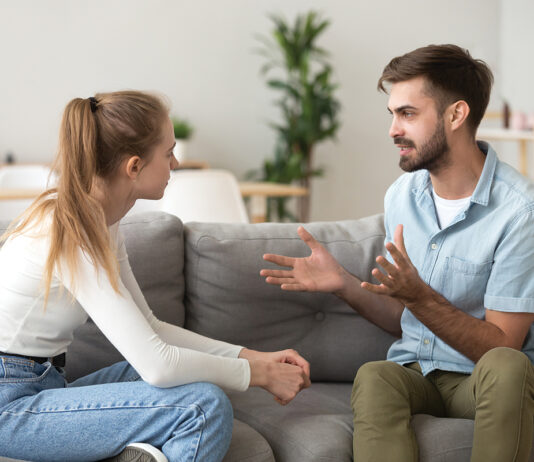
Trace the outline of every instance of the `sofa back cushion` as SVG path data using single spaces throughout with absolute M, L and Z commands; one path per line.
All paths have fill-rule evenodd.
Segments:
M 150 212 L 124 218 L 120 225 L 125 241 L 131 267 L 149 305 L 159 319 L 183 326 L 184 320 L 184 308 L 183 304 L 184 288 L 183 265 L 184 258 L 183 243 L 183 229 L 181 221 L 174 216 L 160 212 Z M 66 371 L 68 380 L 70 381 L 123 359 L 120 354 L 103 335 L 90 318 L 87 323 L 78 328 L 75 332 L 73 341 L 68 350 Z M 0 233 L 4 232 L 8 224 L 4 222 L 0 224 Z M 117 323 L 122 322 L 117 318 Z
M 250 225 L 226 224 L 188 223 L 185 227 L 186 327 L 204 335 L 256 349 L 268 351 L 295 347 L 311 364 L 312 379 L 318 381 L 352 381 L 359 365 L 371 360 L 384 359 L 388 348 L 394 338 L 365 320 L 338 298 L 329 294 L 289 292 L 265 283 L 259 273 L 262 268 L 273 266 L 262 259 L 264 252 L 303 257 L 311 253 L 296 233 L 297 225 L 273 223 Z M 383 253 L 384 236 L 383 217 L 379 215 L 358 220 L 334 222 L 310 223 L 305 226 L 338 260 L 347 270 L 364 280 L 370 281 L 376 256 Z

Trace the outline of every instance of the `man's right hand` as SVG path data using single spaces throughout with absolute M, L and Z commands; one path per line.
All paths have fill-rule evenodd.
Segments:
M 266 277 L 266 283 L 280 285 L 282 290 L 340 293 L 345 287 L 350 275 L 337 261 L 310 233 L 300 226 L 297 231 L 301 240 L 311 249 L 311 255 L 304 258 L 297 258 L 271 254 L 263 255 L 264 260 L 274 263 L 280 266 L 292 268 L 288 270 L 262 269 L 260 275 Z

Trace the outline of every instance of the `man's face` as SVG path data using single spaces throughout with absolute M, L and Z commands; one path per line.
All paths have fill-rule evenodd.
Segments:
M 422 169 L 435 173 L 449 163 L 449 150 L 444 125 L 443 115 L 438 113 L 435 100 L 424 91 L 426 83 L 423 77 L 418 77 L 410 80 L 393 84 L 391 90 L 388 105 L 388 109 L 393 116 L 389 134 L 400 150 L 399 166 L 405 171 L 410 172 Z

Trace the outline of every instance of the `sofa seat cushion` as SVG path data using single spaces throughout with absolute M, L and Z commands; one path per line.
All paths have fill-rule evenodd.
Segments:
M 252 225 L 200 223 L 188 223 L 185 228 L 186 323 L 186 328 L 210 337 L 264 351 L 295 348 L 311 363 L 312 381 L 352 382 L 358 368 L 365 362 L 384 358 L 394 338 L 364 319 L 338 298 L 329 294 L 292 292 L 283 291 L 277 286 L 266 284 L 264 278 L 259 275 L 261 269 L 272 265 L 262 259 L 263 253 L 275 253 L 302 257 L 310 254 L 309 248 L 298 238 L 296 224 L 269 223 Z M 370 280 L 372 268 L 376 266 L 375 257 L 383 252 L 384 234 L 382 215 L 357 220 L 307 224 L 306 228 L 352 273 L 365 280 Z
M 412 424 L 415 429 L 420 455 L 420 461 L 445 462 L 470 462 L 474 431 L 474 421 L 467 419 L 439 418 L 428 415 L 419 414 L 414 416 L 412 420 Z M 532 447 L 529 462 L 534 462 L 534 446 Z
M 288 406 L 282 406 L 275 402 L 272 395 L 260 388 L 252 388 L 244 393 L 229 393 L 233 405 L 235 417 L 251 426 L 265 437 L 272 449 L 277 462 L 288 462 L 305 461 L 309 462 L 330 460 L 340 462 L 352 462 L 352 415 L 350 407 L 351 384 L 323 383 L 314 383 L 311 387 L 302 391 Z
M 231 443 L 227 453 L 222 462 L 276 462 L 271 448 L 268 443 L 262 435 L 247 424 L 234 418 L 234 423 Z

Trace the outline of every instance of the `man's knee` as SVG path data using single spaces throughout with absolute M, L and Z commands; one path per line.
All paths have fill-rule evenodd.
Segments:
M 494 386 L 521 386 L 527 375 L 527 368 L 532 367 L 529 358 L 522 352 L 511 348 L 503 347 L 497 347 L 484 354 L 477 363 L 474 373 L 477 377 L 477 381 L 483 381 L 489 385 Z
M 351 401 L 354 407 L 359 397 L 364 397 L 363 399 L 368 402 L 373 395 L 381 395 L 395 383 L 403 366 L 390 361 L 375 361 L 366 363 L 359 368 L 354 381 L 352 392 Z

